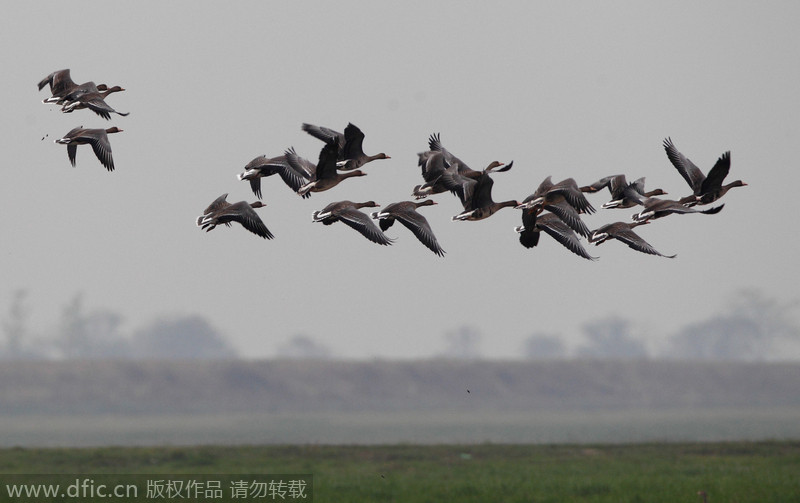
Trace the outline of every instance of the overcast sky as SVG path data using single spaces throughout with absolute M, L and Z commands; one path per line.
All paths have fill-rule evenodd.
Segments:
M 292 335 L 307 334 L 345 357 L 415 357 L 442 350 L 442 335 L 465 324 L 481 331 L 486 356 L 514 357 L 533 332 L 559 333 L 573 346 L 584 323 L 616 315 L 631 319 L 655 343 L 681 327 L 725 308 L 739 289 L 756 289 L 779 300 L 798 298 L 794 199 L 800 182 L 796 151 L 800 129 L 799 5 L 795 2 L 415 2 L 127 2 L 76 10 L 61 2 L 19 3 L 3 15 L 0 48 L 6 71 L 0 85 L 5 104 L 0 124 L 5 177 L 0 187 L 0 312 L 5 312 L 16 289 L 26 289 L 35 329 L 46 331 L 75 293 L 83 293 L 87 309 L 108 309 L 124 314 L 126 327 L 134 328 L 164 314 L 202 314 L 248 357 L 268 357 Z M 676 198 L 691 192 L 663 153 L 662 140 L 669 135 L 681 151 L 705 171 L 728 149 L 733 159 L 729 181 L 741 178 L 750 186 L 729 191 L 720 214 L 673 216 L 639 229 L 641 237 L 674 260 L 639 254 L 614 241 L 590 249 L 599 261 L 582 260 L 545 235 L 536 249 L 523 249 L 512 228 L 520 223 L 520 211 L 507 208 L 481 222 L 451 222 L 462 206 L 449 194 L 437 195 L 438 206 L 422 208 L 447 255 L 437 258 L 400 225 L 387 231 L 396 244 L 378 247 L 344 225 L 325 226 L 311 222 L 311 212 L 342 198 L 384 204 L 408 199 L 421 178 L 416 158 L 436 131 L 445 146 L 473 168 L 514 160 L 513 170 L 495 175 L 494 200 L 525 199 L 547 175 L 586 184 L 608 175 L 646 176 L 648 188 L 660 187 Z M 247 183 L 235 179 L 246 163 L 258 155 L 277 156 L 290 146 L 315 163 L 322 144 L 299 129 L 303 121 L 342 130 L 351 121 L 365 131 L 364 151 L 391 155 L 364 168 L 369 174 L 303 200 L 275 177 L 262 180 L 265 207 L 257 211 L 276 239 L 265 241 L 237 226 L 204 233 L 194 221 L 214 198 L 228 191 L 230 201 L 255 201 Z M 74 80 L 124 86 L 108 104 L 131 115 L 106 121 L 85 110 L 66 115 L 40 101 L 49 95 L 35 84 L 52 71 L 70 67 Z M 111 138 L 116 171 L 107 173 L 88 147 L 78 147 L 77 168 L 70 167 L 65 147 L 52 142 L 76 126 L 123 128 Z M 602 210 L 584 219 L 590 228 L 630 217 L 634 210 Z M 597 208 L 609 198 L 606 192 L 588 197 Z

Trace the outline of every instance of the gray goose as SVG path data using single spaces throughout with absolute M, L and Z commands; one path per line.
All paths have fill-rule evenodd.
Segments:
M 481 174 L 491 172 L 489 171 L 502 172 L 507 171 L 511 169 L 513 165 L 513 160 L 507 165 L 498 161 L 494 161 L 481 171 L 475 170 L 471 168 L 465 163 L 446 149 L 441 142 L 439 133 L 429 135 L 429 152 L 440 152 L 448 168 L 447 175 L 453 178 L 449 183 L 462 183 L 464 178 L 477 179 Z
M 574 208 L 579 213 L 594 213 L 595 209 L 586 198 L 574 179 L 570 178 L 565 179 L 555 184 L 551 181 L 551 176 L 547 176 L 543 181 L 531 197 L 527 199 L 524 208 L 531 208 L 538 205 L 542 206 L 565 201 Z
M 312 213 L 312 220 L 327 225 L 340 221 L 359 232 L 370 241 L 382 245 L 391 245 L 394 240 L 387 237 L 370 218 L 367 214 L 359 211 L 360 208 L 371 207 L 376 207 L 380 206 L 373 201 L 358 203 L 345 200 L 331 203 L 322 209 Z
M 74 110 L 88 108 L 86 101 L 99 97 L 103 100 L 110 94 L 126 90 L 120 86 L 114 86 L 110 88 L 100 89 L 94 86 L 94 83 L 87 83 L 91 86 L 83 85 L 79 86 L 57 103 L 62 104 L 62 111 L 68 113 Z
M 94 82 L 89 82 L 79 85 L 74 82 L 71 78 L 69 69 L 64 69 L 53 72 L 39 82 L 37 87 L 40 91 L 45 87 L 49 85 L 51 93 L 51 97 L 45 99 L 42 103 L 59 103 L 71 93 L 84 91 L 83 92 L 102 90 L 107 90 L 106 84 L 95 85 Z
M 373 219 L 377 219 L 381 230 L 385 231 L 393 225 L 396 220 L 405 226 L 416 236 L 418 240 L 432 251 L 439 256 L 443 256 L 445 252 L 440 246 L 426 218 L 417 211 L 418 207 L 438 204 L 434 200 L 428 199 L 422 202 L 404 201 L 390 204 L 386 206 L 380 211 L 369 214 Z
M 691 161 L 678 151 L 671 139 L 667 137 L 663 143 L 666 153 L 670 161 L 686 181 L 692 189 L 693 194 L 681 199 L 680 202 L 691 206 L 696 204 L 703 205 L 709 204 L 719 199 L 729 190 L 734 187 L 747 186 L 741 179 L 722 186 L 722 183 L 729 173 L 731 160 L 729 150 L 722 154 L 718 159 L 715 164 L 706 175 Z
M 471 180 L 475 180 L 482 173 L 487 173 L 493 171 L 502 172 L 511 169 L 513 162 L 501 169 L 496 169 L 504 164 L 497 161 L 492 162 L 482 171 L 474 171 L 444 149 L 439 150 L 430 150 L 418 154 L 418 165 L 421 169 L 424 184 L 415 186 L 412 193 L 418 200 L 430 195 L 450 191 L 457 195 L 459 191 L 457 187 L 464 184 L 469 184 Z
M 526 211 L 537 211 L 537 209 L 545 209 L 557 215 L 563 222 L 580 235 L 587 237 L 590 231 L 580 217 L 580 213 L 593 212 L 594 209 L 582 193 L 574 179 L 569 178 L 557 184 L 553 184 L 549 175 L 541 183 L 534 193 L 525 198 L 516 208 Z
M 425 183 L 414 187 L 412 194 L 418 199 L 422 199 L 434 194 L 445 192 L 449 190 L 442 177 L 450 165 L 444 158 L 444 156 L 441 152 L 431 151 L 426 151 L 418 154 L 418 165 L 421 169 L 422 175 Z
M 471 211 L 486 203 L 487 209 L 494 204 L 491 198 L 491 187 L 494 181 L 487 175 L 491 172 L 504 172 L 510 170 L 513 166 L 513 160 L 507 164 L 497 161 L 491 162 L 487 167 L 480 171 L 472 169 L 461 160 L 446 149 L 441 143 L 440 134 L 430 134 L 429 141 L 430 156 L 436 159 L 441 156 L 444 166 L 438 179 L 433 184 L 446 188 L 459 198 L 465 210 Z M 478 188 L 483 192 L 474 202 L 473 196 Z M 480 218 L 484 218 L 500 208 L 495 206 L 491 213 Z M 461 218 L 457 216 L 452 219 L 481 219 L 479 218 Z M 485 211 L 478 211 L 475 216 L 481 215 Z M 478 180 L 483 180 L 479 187 Z
M 360 170 L 356 170 L 340 173 L 337 170 L 336 163 L 338 148 L 336 141 L 327 142 L 320 152 L 319 161 L 316 167 L 315 172 L 311 179 L 297 190 L 298 194 L 304 197 L 310 192 L 320 192 L 328 190 L 334 187 L 347 178 L 367 175 Z
M 520 242 L 524 247 L 529 248 L 537 246 L 541 232 L 544 231 L 569 250 L 579 256 L 589 260 L 596 260 L 597 258 L 590 255 L 584 248 L 574 230 L 564 223 L 564 222 L 559 216 L 552 213 L 542 213 L 542 208 L 536 209 L 524 209 L 522 212 L 522 225 L 515 228 L 515 231 L 520 234 L 519 238 Z
M 242 201 L 235 203 L 230 203 L 226 201 L 228 194 L 226 193 L 216 199 L 205 209 L 203 214 L 197 218 L 196 224 L 207 232 L 213 230 L 217 225 L 222 224 L 230 226 L 232 222 L 238 222 L 247 230 L 265 239 L 271 239 L 274 237 L 265 225 L 254 209 L 266 206 L 260 201 L 249 203 Z
M 501 209 L 507 207 L 516 207 L 519 203 L 515 200 L 509 200 L 501 202 L 494 202 L 491 193 L 493 182 L 488 172 L 484 172 L 479 175 L 477 179 L 465 178 L 466 182 L 457 187 L 458 193 L 464 207 L 464 211 L 452 217 L 452 221 L 466 221 L 464 220 L 474 221 L 481 220 L 489 217 Z
M 245 171 L 237 175 L 238 180 L 245 180 L 249 181 L 253 193 L 260 199 L 262 199 L 261 185 L 261 178 L 278 174 L 287 186 L 296 192 L 311 178 L 313 172 L 302 168 L 302 164 L 296 161 L 292 164 L 289 159 L 292 156 L 305 162 L 305 160 L 298 157 L 293 147 L 290 147 L 280 156 L 269 158 L 264 155 L 257 157 L 249 162 L 245 167 Z M 307 193 L 302 197 L 308 197 L 311 195 Z M 301 169 L 296 168 L 301 165 Z
M 684 214 L 691 213 L 714 214 L 719 213 L 724 206 L 724 204 L 705 210 L 696 210 L 679 201 L 669 200 L 652 197 L 643 200 L 642 204 L 644 208 L 639 212 L 632 215 L 633 220 L 638 222 L 653 219 L 661 218 L 671 214 Z
M 383 153 L 381 153 L 371 156 L 367 156 L 363 151 L 363 141 L 365 136 L 359 128 L 350 122 L 343 133 L 339 132 L 330 128 L 303 123 L 301 128 L 309 134 L 327 143 L 334 142 L 337 147 L 337 157 L 336 161 L 337 169 L 344 171 L 350 171 L 359 168 L 365 164 L 374 160 L 381 159 L 389 159 L 390 157 Z
M 345 144 L 340 158 L 337 162 L 337 169 L 345 171 L 351 171 L 360 168 L 364 165 L 375 160 L 386 159 L 390 159 L 390 157 L 384 153 L 380 153 L 373 155 L 366 155 L 363 150 L 363 142 L 365 135 L 358 127 L 350 122 L 344 131 Z
M 643 177 L 631 183 L 627 183 L 625 175 L 615 175 L 603 178 L 591 185 L 586 186 L 579 188 L 583 192 L 587 192 L 592 193 L 597 192 L 607 187 L 611 195 L 611 200 L 600 207 L 606 209 L 613 208 L 629 208 L 641 204 L 642 198 L 668 194 L 660 188 L 645 192 L 644 189 L 645 178 Z
M 593 231 L 589 238 L 589 242 L 599 245 L 608 240 L 612 239 L 616 239 L 624 243 L 634 250 L 644 253 L 669 258 L 673 258 L 677 255 L 664 255 L 659 252 L 632 230 L 636 226 L 649 223 L 648 220 L 630 223 L 626 222 L 617 222 L 604 225 Z
M 114 171 L 114 165 L 111 146 L 107 135 L 113 133 L 124 131 L 116 127 L 105 129 L 85 129 L 81 126 L 73 129 L 62 138 L 54 140 L 55 143 L 67 145 L 67 151 L 69 160 L 73 167 L 76 163 L 77 145 L 90 144 L 96 156 L 108 171 Z
M 62 107 L 62 112 L 69 113 L 75 110 L 87 108 L 91 110 L 101 117 L 107 120 L 111 118 L 110 114 L 115 113 L 121 116 L 127 116 L 129 113 L 118 112 L 105 102 L 104 97 L 106 96 L 100 91 L 84 93 L 78 96 L 76 100 L 66 103 Z M 114 86 L 118 90 L 125 90 L 118 86 Z M 106 94 L 111 90 L 107 90 Z

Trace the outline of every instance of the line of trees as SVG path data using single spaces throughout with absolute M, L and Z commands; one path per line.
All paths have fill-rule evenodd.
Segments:
M 197 359 L 234 358 L 239 356 L 223 335 L 204 318 L 198 315 L 181 315 L 160 317 L 135 330 L 128 336 L 122 333 L 123 316 L 109 310 L 87 311 L 84 307 L 83 296 L 77 293 L 63 308 L 58 323 L 45 335 L 29 333 L 28 325 L 30 311 L 26 305 L 27 291 L 18 289 L 14 294 L 8 311 L 2 320 L 2 329 L 5 336 L 4 344 L 0 345 L 0 356 L 4 359 L 39 359 L 152 358 L 171 359 L 180 358 Z
M 670 336 L 658 347 L 649 347 L 643 334 L 638 334 L 631 320 L 615 315 L 584 324 L 581 328 L 582 343 L 570 349 L 561 333 L 535 332 L 525 339 L 521 353 L 528 359 L 602 358 L 640 359 L 644 358 L 703 359 L 747 361 L 763 361 L 797 359 L 800 355 L 800 328 L 795 320 L 798 302 L 782 303 L 757 291 L 743 291 L 736 295 L 725 311 L 712 314 L 704 320 L 686 325 Z M 59 321 L 47 337 L 36 337 L 28 331 L 29 310 L 26 303 L 27 291 L 19 290 L 14 293 L 8 310 L 0 321 L 4 338 L 0 346 L 0 359 L 129 358 L 197 359 L 236 358 L 237 353 L 224 336 L 204 318 L 198 315 L 168 316 L 158 318 L 127 336 L 122 333 L 123 316 L 108 310 L 86 311 L 82 295 L 76 294 L 64 307 Z M 474 327 L 463 325 L 443 334 L 443 350 L 431 356 L 455 359 L 481 359 L 481 333 Z M 336 355 L 333 350 L 307 334 L 295 334 L 276 348 L 276 356 L 283 358 L 330 358 Z

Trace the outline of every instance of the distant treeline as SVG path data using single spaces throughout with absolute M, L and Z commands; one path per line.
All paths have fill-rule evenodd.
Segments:
M 740 361 L 777 361 L 800 360 L 800 328 L 796 320 L 798 303 L 792 300 L 784 302 L 769 298 L 757 291 L 742 291 L 732 298 L 727 309 L 710 313 L 706 319 L 687 324 L 672 334 L 664 336 L 656 343 L 633 321 L 622 315 L 612 314 L 582 324 L 580 343 L 569 347 L 565 341 L 576 338 L 543 329 L 527 334 L 517 355 L 536 360 L 581 358 L 600 359 L 632 359 L 653 358 Z M 196 314 L 159 317 L 144 326 L 128 332 L 121 330 L 123 315 L 109 310 L 85 310 L 82 295 L 77 294 L 63 307 L 60 319 L 45 333 L 32 333 L 28 323 L 30 315 L 24 290 L 17 290 L 9 307 L 1 319 L 3 336 L 0 340 L 0 360 L 42 360 L 95 359 L 140 360 L 154 358 L 207 360 L 232 358 L 239 355 L 230 340 L 203 316 Z M 483 334 L 472 326 L 456 326 L 442 334 L 442 345 L 424 357 L 470 360 L 483 358 Z M 347 348 L 328 347 L 312 335 L 287 333 L 272 354 L 278 358 L 319 359 L 347 356 Z M 492 338 L 510 334 L 487 334 Z
M 800 364 L 670 362 L 639 360 L 598 360 L 503 362 L 434 359 L 414 361 L 393 361 L 347 362 L 331 360 L 195 361 L 74 361 L 8 362 L 0 367 L 0 414 L 149 414 L 266 412 L 449 411 L 562 411 L 579 410 L 743 408 L 797 407 L 800 403 Z

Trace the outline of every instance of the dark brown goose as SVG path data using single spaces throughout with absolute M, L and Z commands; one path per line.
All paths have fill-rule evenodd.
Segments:
M 642 221 L 661 218 L 671 214 L 684 214 L 691 213 L 714 214 L 719 213 L 725 204 L 705 210 L 697 210 L 686 205 L 678 201 L 663 199 L 653 197 L 643 200 L 642 204 L 644 208 L 639 212 L 632 215 L 634 221 Z
M 49 85 L 52 96 L 42 101 L 45 103 L 59 103 L 71 93 L 78 92 L 100 91 L 108 89 L 105 84 L 95 85 L 94 82 L 89 82 L 79 85 L 74 82 L 71 78 L 69 69 L 63 69 L 52 73 L 43 79 L 37 84 L 40 91 L 45 87 Z
M 385 231 L 393 225 L 396 220 L 409 229 L 417 238 L 422 243 L 438 256 L 443 256 L 445 252 L 440 246 L 426 218 L 417 211 L 418 207 L 438 204 L 434 200 L 428 199 L 421 202 L 404 201 L 390 204 L 386 206 L 380 211 L 371 213 L 370 216 L 374 219 L 378 219 L 381 230 Z
M 494 202 L 491 193 L 493 185 L 493 181 L 488 172 L 484 172 L 476 179 L 464 178 L 465 182 L 456 189 L 464 207 L 464 211 L 452 217 L 452 221 L 461 220 L 466 220 L 475 221 L 484 219 L 489 217 L 501 209 L 507 207 L 516 207 L 519 203 L 515 200 L 509 200 L 501 202 Z
M 538 213 L 543 210 L 547 210 L 557 216 L 570 228 L 582 236 L 588 237 L 590 230 L 582 220 L 578 211 L 565 200 L 563 199 L 542 204 L 531 205 L 530 202 L 538 197 L 534 194 L 524 199 L 525 200 L 515 208 L 524 210 L 522 214 L 534 212 Z
M 360 208 L 371 207 L 378 207 L 379 205 L 372 201 L 360 203 L 345 200 L 331 203 L 321 210 L 312 212 L 312 220 L 315 222 L 321 222 L 326 225 L 330 225 L 336 222 L 340 221 L 359 232 L 370 241 L 382 245 L 391 245 L 394 240 L 387 237 L 370 218 L 367 214 L 359 211 Z
M 643 177 L 631 183 L 627 183 L 625 175 L 616 175 L 603 178 L 591 185 L 579 188 L 583 192 L 588 192 L 593 193 L 608 187 L 612 199 L 600 207 L 606 209 L 613 208 L 629 208 L 641 204 L 642 199 L 659 195 L 666 195 L 667 193 L 660 188 L 645 192 L 644 187 L 645 178 Z
M 294 165 L 289 162 L 289 156 L 298 157 L 293 147 L 289 147 L 281 156 L 269 158 L 264 155 L 258 157 L 250 161 L 245 167 L 245 171 L 237 175 L 238 180 L 245 180 L 249 181 L 253 193 L 260 199 L 262 198 L 261 185 L 261 178 L 278 174 L 287 186 L 296 192 L 311 178 L 313 171 L 301 170 L 296 169 Z M 302 197 L 308 197 L 311 195 L 307 193 Z
M 579 213 L 594 213 L 595 209 L 586 198 L 577 183 L 573 178 L 568 178 L 561 181 L 556 184 L 552 183 L 551 176 L 547 176 L 541 183 L 535 192 L 528 198 L 526 198 L 526 203 L 520 207 L 529 208 L 537 206 L 551 205 L 565 200 L 570 205 Z
M 704 175 L 700 169 L 691 161 L 679 152 L 670 138 L 666 138 L 663 144 L 667 155 L 670 161 L 686 181 L 692 189 L 693 194 L 681 199 L 680 202 L 691 206 L 696 204 L 703 205 L 709 204 L 719 199 L 729 190 L 734 188 L 748 185 L 739 179 L 723 186 L 722 183 L 729 173 L 731 160 L 729 150 L 722 154 L 708 173 L 708 175 Z
M 573 230 L 567 225 L 563 221 L 560 217 L 552 213 L 541 213 L 542 208 L 522 209 L 522 225 L 515 228 L 515 231 L 520 234 L 519 238 L 520 242 L 524 247 L 529 248 L 537 246 L 541 231 L 544 231 L 566 248 L 580 257 L 590 260 L 595 260 L 598 258 L 590 256 L 581 243 L 579 238 Z
M 105 129 L 85 129 L 81 126 L 73 129 L 62 138 L 55 140 L 55 143 L 67 145 L 68 158 L 73 167 L 76 163 L 77 145 L 90 144 L 95 154 L 102 164 L 109 171 L 114 171 L 114 164 L 111 146 L 107 135 L 113 133 L 124 131 L 116 127 Z
M 446 149 L 441 142 L 439 133 L 429 135 L 429 152 L 441 152 L 446 165 L 448 175 L 454 178 L 447 183 L 456 184 L 461 184 L 464 178 L 477 179 L 480 175 L 491 171 L 502 172 L 510 170 L 513 165 L 513 161 L 509 162 L 508 165 L 498 161 L 491 162 L 487 167 L 480 171 L 472 169 L 465 163 Z M 505 166 L 500 169 L 496 169 L 502 166 Z
M 593 231 L 589 238 L 589 242 L 599 245 L 610 239 L 616 239 L 624 243 L 634 250 L 644 253 L 669 258 L 673 258 L 677 255 L 664 255 L 659 252 L 632 230 L 636 226 L 649 223 L 648 220 L 630 223 L 626 222 L 617 222 L 604 225 Z
M 57 102 L 62 105 L 62 111 L 68 113 L 75 110 L 88 108 L 87 100 L 88 101 L 99 96 L 103 101 L 110 94 L 126 90 L 120 86 L 115 86 L 101 90 L 93 86 L 93 82 L 91 87 L 80 86 L 67 95 L 64 99 Z
M 482 171 L 474 171 L 443 150 L 441 151 L 430 150 L 418 154 L 418 161 L 425 184 L 414 186 L 412 193 L 418 200 L 430 195 L 449 191 L 458 195 L 457 187 L 476 179 L 482 173 L 489 173 L 504 164 L 497 161 L 492 162 Z M 509 170 L 513 166 L 513 161 L 509 165 L 495 171 L 500 172 Z M 451 163 L 448 158 L 456 161 Z
M 384 153 L 380 153 L 373 155 L 366 155 L 363 150 L 363 142 L 365 135 L 358 127 L 350 122 L 344 131 L 345 142 L 341 157 L 337 162 L 337 169 L 345 171 L 351 171 L 360 168 L 364 165 L 375 160 L 384 159 L 390 159 L 390 157 Z
M 213 230 L 217 225 L 222 224 L 230 226 L 232 222 L 237 222 L 249 231 L 265 239 L 271 239 L 274 237 L 264 224 L 254 209 L 266 206 L 260 201 L 249 203 L 242 201 L 235 203 L 228 203 L 226 200 L 228 194 L 225 193 L 212 202 L 205 210 L 203 214 L 197 218 L 196 224 L 207 232 Z
M 108 89 L 104 95 L 102 91 L 82 93 L 76 100 L 66 103 L 62 107 L 62 112 L 69 113 L 75 110 L 87 108 L 91 110 L 101 117 L 107 120 L 111 118 L 110 114 L 114 113 L 124 117 L 130 114 L 118 112 L 105 102 L 104 97 L 112 90 Z M 125 90 L 116 85 L 113 89 L 120 90 Z
M 513 160 L 507 164 L 497 161 L 491 162 L 487 167 L 480 171 L 472 169 L 461 160 L 450 152 L 441 144 L 440 135 L 436 133 L 429 136 L 429 145 L 431 156 L 437 157 L 436 153 L 442 157 L 445 168 L 435 183 L 449 190 L 460 199 L 465 212 L 452 218 L 460 220 L 464 219 L 475 220 L 488 217 L 499 208 L 491 199 L 491 189 L 493 181 L 488 174 L 492 172 L 507 172 L 513 167 Z M 484 206 L 472 216 L 481 218 L 460 218 L 466 213 L 477 209 Z M 475 195 L 479 187 L 482 193 L 476 199 Z M 483 180 L 479 186 L 478 180 Z M 490 210 L 489 214 L 485 210 Z
M 522 203 L 517 206 L 518 209 L 529 210 L 545 209 L 555 214 L 574 231 L 586 238 L 589 234 L 589 229 L 580 217 L 580 213 L 594 211 L 594 209 L 588 202 L 573 179 L 569 178 L 557 184 L 553 184 L 549 175 L 540 185 L 535 192 L 524 199 Z M 573 205 L 572 202 L 578 205 L 582 210 Z
M 449 190 L 447 186 L 442 179 L 442 176 L 451 164 L 446 162 L 442 153 L 433 151 L 427 151 L 418 154 L 418 165 L 421 169 L 425 184 L 415 186 L 412 193 L 417 199 L 422 199 L 434 194 L 445 192 Z
M 343 173 L 337 171 L 336 163 L 338 147 L 335 141 L 331 141 L 324 146 L 320 151 L 319 160 L 312 178 L 305 184 L 297 190 L 298 195 L 305 196 L 310 192 L 320 192 L 328 190 L 334 187 L 347 178 L 367 175 L 360 170 L 355 170 Z

